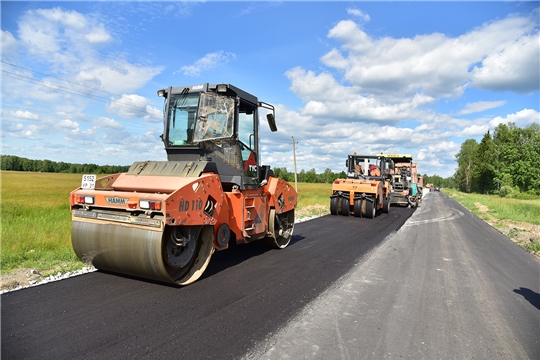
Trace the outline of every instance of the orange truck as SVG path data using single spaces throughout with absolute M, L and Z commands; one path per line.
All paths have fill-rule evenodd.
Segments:
M 254 96 L 230 84 L 205 84 L 189 86 L 169 87 L 158 91 L 158 96 L 164 97 L 164 131 L 161 135 L 169 161 L 149 161 L 135 162 L 126 173 L 117 174 L 96 179 L 95 175 L 84 174 L 82 185 L 70 194 L 70 207 L 72 215 L 72 246 L 80 260 L 103 270 L 180 285 L 187 285 L 197 280 L 204 273 L 214 251 L 227 249 L 231 241 L 240 244 L 263 239 L 276 248 L 285 248 L 291 240 L 294 227 L 294 213 L 297 203 L 297 193 L 289 183 L 275 176 L 269 166 L 260 164 L 259 125 L 259 109 L 264 109 L 271 130 L 276 131 L 274 106 L 260 101 Z
M 378 209 L 387 214 L 390 208 L 391 172 L 394 167 L 391 160 L 382 155 L 359 155 L 355 154 L 349 155 L 346 161 L 346 165 L 348 172 L 348 177 L 345 179 L 336 179 L 332 185 L 332 193 L 330 197 L 330 211 L 332 215 L 338 215 L 374 218 Z

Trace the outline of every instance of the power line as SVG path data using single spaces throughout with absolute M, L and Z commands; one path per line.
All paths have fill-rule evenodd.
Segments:
M 95 95 L 81 91 L 82 90 L 72 89 L 56 84 L 51 83 L 43 80 L 34 79 L 34 78 L 14 73 L 2 69 L 2 74 L 7 77 L 22 81 L 42 86 L 58 91 L 60 91 L 94 100 L 112 104 L 112 101 L 109 99 L 101 96 Z M 128 109 L 140 111 L 140 107 L 137 107 L 129 104 L 123 103 L 119 100 L 114 104 Z
M 39 72 L 35 70 L 10 63 L 7 62 L 2 60 L 1 62 L 7 65 L 25 70 L 42 75 L 49 77 L 55 78 L 68 83 L 87 88 L 93 90 L 102 92 L 115 96 L 121 96 L 117 94 L 116 94 L 103 90 L 91 87 L 78 83 L 74 82 L 58 77 L 48 74 L 40 72 Z
M 95 100 L 106 102 L 110 102 L 112 101 L 102 96 L 90 94 L 76 89 L 71 89 L 66 87 L 41 80 L 7 71 L 8 70 L 2 70 L 5 76 L 24 81 L 26 81 L 18 77 L 29 79 L 26 82 L 37 84 L 57 90 L 89 98 Z M 1 60 L 2 63 L 13 67 L 18 68 L 49 77 L 57 79 L 61 81 L 92 90 L 122 98 L 120 94 L 116 94 L 103 90 L 78 83 L 65 79 L 41 72 L 28 68 Z M 115 104 L 128 108 L 139 110 L 141 109 L 129 104 L 119 102 Z M 136 103 L 138 102 L 142 105 L 147 105 L 148 103 L 133 99 L 132 101 Z M 75 93 L 85 94 L 81 95 Z M 13 76 L 6 75 L 8 74 Z

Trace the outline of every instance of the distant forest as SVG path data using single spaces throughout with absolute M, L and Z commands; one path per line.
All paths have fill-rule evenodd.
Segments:
M 130 166 L 110 165 L 84 164 L 77 164 L 62 162 L 57 162 L 49 160 L 34 160 L 11 155 L 1 155 L 1 160 L 0 169 L 3 170 L 19 171 L 42 172 L 65 173 L 78 173 L 83 174 L 87 173 L 96 174 L 112 174 L 122 172 L 126 172 Z
M 86 164 L 75 164 L 63 162 L 56 162 L 48 160 L 33 160 L 10 155 L 1 155 L 1 170 L 22 171 L 41 172 L 74 173 L 111 174 L 128 171 L 130 166 L 126 166 Z M 343 171 L 334 174 L 328 167 L 323 173 L 317 174 L 314 168 L 306 172 L 303 168 L 297 175 L 298 182 L 315 183 L 330 183 L 339 178 L 346 178 L 347 174 Z M 444 179 L 437 175 L 429 176 L 425 173 L 424 178 L 424 184 L 432 183 L 441 186 L 450 186 L 451 179 Z M 294 172 L 290 172 L 285 168 L 273 168 L 275 176 L 290 182 L 294 182 Z

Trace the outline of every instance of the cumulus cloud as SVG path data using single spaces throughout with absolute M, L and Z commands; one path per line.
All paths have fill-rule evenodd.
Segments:
M 87 41 L 94 44 L 104 43 L 108 42 L 112 39 L 110 34 L 103 28 L 103 25 L 92 30 L 84 36 Z
M 146 121 L 155 122 L 160 122 L 163 116 L 161 111 L 151 106 L 148 102 L 146 98 L 135 94 L 129 95 L 124 94 L 120 99 L 113 99 L 107 106 L 107 110 L 109 113 L 118 115 L 126 119 L 132 119 L 141 118 Z
M 504 99 L 500 101 L 480 101 L 472 103 L 467 103 L 465 107 L 460 111 L 457 113 L 460 115 L 482 112 L 491 109 L 503 106 L 507 103 Z
M 2 37 L 1 35 L 2 49 L 2 56 L 5 57 L 13 54 L 16 53 L 18 46 L 17 42 L 14 36 L 8 31 L 2 31 L 4 30 L 1 31 Z
M 524 109 L 513 114 L 509 114 L 504 117 L 498 116 L 489 121 L 490 128 L 496 128 L 499 124 L 512 122 L 516 124 L 517 126 L 521 127 L 525 127 L 528 125 L 535 123 L 540 123 L 540 113 L 533 109 Z
M 288 70 L 285 75 L 291 80 L 291 90 L 302 97 L 306 102 L 301 114 L 310 115 L 323 120 L 331 115 L 332 121 L 342 121 L 355 120 L 365 122 L 381 122 L 396 123 L 402 120 L 419 116 L 418 108 L 435 100 L 431 97 L 416 93 L 413 97 L 406 99 L 395 99 L 378 97 L 373 95 L 363 96 L 357 86 L 345 86 L 337 82 L 331 74 L 327 73 L 316 74 L 312 71 L 306 71 L 299 67 Z
M 517 93 L 528 93 L 536 91 L 540 88 L 540 41 L 538 32 L 532 35 L 525 35 L 519 38 L 514 42 L 499 51 L 488 54 L 479 66 L 475 66 L 472 73 L 472 85 L 480 89 L 500 91 L 513 91 Z
M 101 128 L 110 129 L 122 129 L 125 127 L 124 126 L 113 119 L 105 117 L 99 117 L 97 127 Z
M 205 56 L 197 60 L 194 64 L 186 66 L 182 66 L 180 69 L 184 75 L 192 77 L 196 77 L 200 76 L 201 72 L 215 68 L 226 64 L 230 61 L 235 59 L 236 55 L 229 52 L 225 52 L 221 50 L 216 52 L 206 54 Z M 174 72 L 176 73 L 180 71 Z
M 489 23 L 460 36 L 452 37 L 438 33 L 419 35 L 412 38 L 397 38 L 386 37 L 374 39 L 351 20 L 343 20 L 328 32 L 328 37 L 341 43 L 340 48 L 334 48 L 321 57 L 321 62 L 325 65 L 343 72 L 344 79 L 362 93 L 380 96 L 387 94 L 403 97 L 409 97 L 420 92 L 427 96 L 442 98 L 454 98 L 462 95 L 467 86 L 476 86 L 483 89 L 523 92 L 538 89 L 539 49 L 538 33 L 533 17 L 510 17 Z
M 15 110 L 17 111 L 10 110 L 9 113 L 12 117 L 21 118 L 23 119 L 34 120 L 38 119 L 39 117 L 38 115 L 33 113 L 29 111 Z
M 348 14 L 358 17 L 362 20 L 366 22 L 370 21 L 370 17 L 368 14 L 364 13 L 360 10 L 355 8 L 348 8 L 347 11 Z
M 482 125 L 472 125 L 468 127 L 465 128 L 457 134 L 457 136 L 467 138 L 479 136 L 483 135 L 489 130 L 489 126 L 486 124 Z
M 121 57 L 104 58 L 99 52 L 103 49 L 103 45 L 112 43 L 116 41 L 104 25 L 93 18 L 71 10 L 64 10 L 60 8 L 29 10 L 18 20 L 18 36 L 22 47 L 29 53 L 41 61 L 50 64 L 52 70 L 65 77 L 70 77 L 75 80 L 82 79 L 86 81 L 91 81 L 90 86 L 102 90 L 115 93 L 132 92 L 141 87 L 163 70 L 163 66 L 153 66 L 134 64 Z
M 140 66 L 129 63 L 123 60 L 116 60 L 103 63 L 93 64 L 91 70 L 84 70 L 91 73 L 97 79 L 101 85 L 101 88 L 114 93 L 131 92 L 142 87 L 144 85 L 151 79 L 162 71 L 163 67 L 156 67 Z
M 36 125 L 31 125 L 25 126 L 20 123 L 10 125 L 6 128 L 4 130 L 8 135 L 14 138 L 24 139 L 31 140 L 37 140 L 41 138 L 38 133 L 38 129 Z

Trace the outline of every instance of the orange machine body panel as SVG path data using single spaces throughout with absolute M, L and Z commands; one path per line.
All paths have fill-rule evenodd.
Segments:
M 136 225 L 152 223 L 154 227 L 172 226 L 213 225 L 215 233 L 215 249 L 228 248 L 217 244 L 217 232 L 222 224 L 227 224 L 234 233 L 237 243 L 243 243 L 266 237 L 268 230 L 268 216 L 270 208 L 275 208 L 277 214 L 293 210 L 297 202 L 297 193 L 287 181 L 270 176 L 268 183 L 255 190 L 233 190 L 229 192 L 224 192 L 219 175 L 212 173 L 204 173 L 200 177 L 154 176 L 134 176 L 123 173 L 98 179 L 96 184 L 107 184 L 103 189 L 88 190 L 79 188 L 70 194 L 70 203 L 72 212 L 79 208 L 90 207 L 108 212 L 101 219 L 126 223 L 130 222 Z M 160 201 L 160 210 L 150 210 L 141 208 L 141 201 Z M 77 197 L 93 197 L 93 204 L 78 204 Z M 140 212 L 135 222 L 129 214 L 133 212 Z

